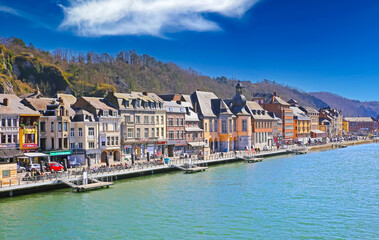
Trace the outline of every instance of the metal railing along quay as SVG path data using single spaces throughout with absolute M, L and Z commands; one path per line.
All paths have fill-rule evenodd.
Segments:
M 121 163 L 117 165 L 105 166 L 90 168 L 81 167 L 73 168 L 63 172 L 53 172 L 55 173 L 46 172 L 41 175 L 31 175 L 31 173 L 23 173 L 24 177 L 19 175 L 16 182 L 8 181 L 4 184 L 0 179 L 0 192 L 10 190 L 14 188 L 18 189 L 44 185 L 59 183 L 59 180 L 77 180 L 83 177 L 83 171 L 87 171 L 89 178 L 100 178 L 110 176 L 115 176 L 152 171 L 170 168 L 173 166 L 180 166 L 186 164 L 198 164 L 214 162 L 219 162 L 236 159 L 246 156 L 262 156 L 277 153 L 283 153 L 287 151 L 287 149 L 283 150 L 275 150 L 263 151 L 254 154 L 252 151 L 238 151 L 214 153 L 205 157 L 200 157 L 194 156 L 191 158 L 185 158 L 181 159 L 177 158 L 171 158 L 167 164 L 156 160 L 150 161 L 137 161 L 133 164 L 130 165 Z

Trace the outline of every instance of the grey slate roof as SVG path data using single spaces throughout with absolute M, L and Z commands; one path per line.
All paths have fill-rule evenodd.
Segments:
M 374 121 L 373 118 L 369 117 L 345 117 L 345 119 L 344 117 L 345 121 L 352 122 L 372 122 Z
M 0 94 L 0 114 L 5 114 L 3 115 L 10 114 L 29 114 L 40 115 L 39 112 L 33 110 L 27 107 L 21 103 L 21 99 L 14 94 Z M 5 106 L 4 103 L 4 99 L 7 98 L 8 100 L 8 106 Z
M 186 111 L 185 107 L 181 105 L 174 101 L 164 101 L 163 105 L 167 113 L 180 113 L 185 114 L 186 112 Z
M 246 103 L 246 107 L 249 112 L 251 115 L 253 119 L 260 120 L 273 120 L 273 118 L 269 115 L 267 111 L 262 108 L 259 104 L 253 101 L 247 101 Z
M 298 107 L 295 107 L 291 106 L 290 108 L 293 112 L 294 119 L 308 121 L 310 121 L 310 117 L 303 111 Z

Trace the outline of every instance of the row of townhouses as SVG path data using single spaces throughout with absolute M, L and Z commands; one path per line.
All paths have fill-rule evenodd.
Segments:
M 275 93 L 269 94 L 254 93 L 252 100 L 247 100 L 243 94 L 243 85 L 238 81 L 235 96 L 230 99 L 221 99 L 212 92 L 196 91 L 190 95 L 176 94 L 159 95 L 147 92 L 116 93 L 111 91 L 104 98 L 90 97 L 78 97 L 68 94 L 58 94 L 52 98 L 45 98 L 38 92 L 21 97 L 11 94 L 0 94 L 0 159 L 11 161 L 37 162 L 43 159 L 53 161 L 75 161 L 85 164 L 104 164 L 109 165 L 128 160 L 132 161 L 160 157 L 175 157 L 185 153 L 185 155 L 198 155 L 206 157 L 215 152 L 226 152 L 240 150 L 265 150 L 285 144 L 300 142 L 307 143 L 315 139 L 323 140 L 351 134 L 373 133 L 378 127 L 378 122 L 371 118 L 344 118 L 339 110 L 329 108 L 317 109 L 306 106 L 300 106 L 296 100 L 285 101 Z

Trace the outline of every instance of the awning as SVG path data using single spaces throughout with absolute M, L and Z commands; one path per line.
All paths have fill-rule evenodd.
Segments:
M 0 152 L 0 158 L 11 158 L 21 156 L 23 156 L 23 152 L 19 151 L 21 150 L 11 149 L 1 149 Z
M 188 144 L 193 147 L 201 147 L 206 145 L 206 143 L 204 142 L 189 142 Z
M 38 152 L 35 152 L 31 153 L 24 153 L 25 156 L 30 157 L 49 157 L 49 155 L 42 153 Z
M 320 130 L 311 130 L 310 132 L 317 134 L 319 134 L 326 133 Z

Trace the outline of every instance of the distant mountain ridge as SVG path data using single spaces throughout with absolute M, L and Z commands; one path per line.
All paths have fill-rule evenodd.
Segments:
M 14 93 L 19 95 L 32 92 L 39 88 L 44 96 L 52 96 L 59 92 L 71 93 L 76 96 L 93 96 L 102 97 L 109 91 L 125 92 L 136 91 L 143 91 L 154 92 L 158 94 L 173 93 L 190 94 L 198 89 L 204 91 L 212 91 L 219 97 L 223 99 L 231 99 L 235 94 L 236 79 L 230 79 L 224 76 L 213 78 L 199 73 L 191 69 L 184 69 L 173 63 L 165 63 L 145 54 L 139 55 L 134 50 L 122 51 L 114 56 L 106 53 L 98 54 L 93 52 L 81 53 L 70 50 L 58 49 L 50 52 L 35 48 L 32 44 L 26 45 L 20 38 L 0 38 L 0 93 Z M 363 102 L 347 99 L 331 93 L 308 93 L 290 86 L 284 86 L 273 81 L 265 80 L 260 82 L 253 83 L 249 81 L 241 81 L 245 89 L 244 94 L 247 99 L 251 99 L 254 93 L 271 93 L 276 92 L 285 101 L 296 99 L 300 105 L 310 106 L 318 109 L 329 106 L 342 110 L 343 114 L 347 116 L 371 116 L 375 117 L 379 115 L 379 102 Z
M 353 100 L 328 92 L 312 92 L 308 94 L 322 100 L 330 106 L 337 109 L 341 110 L 344 116 L 352 117 L 357 116 L 371 117 L 375 117 L 375 118 L 379 116 L 379 101 L 366 101 L 362 102 L 357 100 Z

